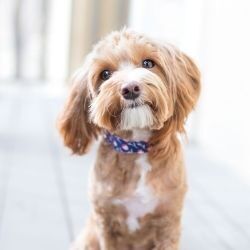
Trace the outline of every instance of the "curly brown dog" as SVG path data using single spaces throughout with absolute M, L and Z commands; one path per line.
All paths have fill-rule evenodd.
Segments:
M 187 187 L 181 145 L 178 138 L 178 134 L 183 133 L 185 120 L 196 104 L 200 91 L 200 73 L 193 61 L 186 55 L 170 44 L 162 44 L 147 37 L 127 29 L 112 33 L 98 43 L 87 57 L 83 66 L 78 70 L 73 79 L 73 86 L 64 110 L 59 120 L 59 129 L 66 145 L 76 154 L 85 154 L 94 139 L 101 136 L 96 162 L 91 174 L 91 200 L 93 207 L 88 223 L 82 233 L 71 248 L 76 250 L 176 250 L 179 246 L 181 217 L 184 198 Z

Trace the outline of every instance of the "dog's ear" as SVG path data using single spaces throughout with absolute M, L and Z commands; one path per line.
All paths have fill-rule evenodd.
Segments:
M 176 130 L 179 132 L 184 132 L 184 124 L 186 119 L 188 115 L 194 108 L 199 96 L 201 87 L 200 84 L 200 73 L 198 68 L 191 58 L 176 48 L 172 46 L 168 46 L 163 48 L 163 61 L 164 69 L 166 76 L 168 86 L 170 91 L 173 104 L 173 114 L 171 118 L 172 122 L 174 122 Z
M 72 80 L 72 86 L 67 100 L 63 110 L 58 120 L 58 128 L 63 138 L 65 145 L 70 148 L 74 154 L 78 154 L 80 155 L 86 153 L 93 139 L 97 137 L 98 133 L 98 129 L 89 119 L 89 104 L 91 99 L 88 88 L 87 79 L 87 73 L 83 73 L 80 69 L 74 76 Z
M 179 57 L 176 58 L 177 62 L 179 65 L 179 69 L 177 73 L 176 92 L 176 96 L 174 112 L 174 118 L 177 123 L 177 128 L 179 132 L 183 132 L 184 128 L 183 126 L 186 119 L 188 115 L 194 108 L 197 102 L 200 92 L 201 87 L 200 84 L 200 73 L 198 68 L 191 58 L 184 53 L 180 52 Z

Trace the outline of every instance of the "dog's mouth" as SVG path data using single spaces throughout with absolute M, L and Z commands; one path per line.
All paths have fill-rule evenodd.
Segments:
M 140 101 L 141 102 L 134 102 L 136 101 L 126 104 L 124 108 L 132 109 L 139 108 L 146 105 L 154 112 L 156 111 L 155 107 L 151 104 L 153 103 L 148 102 L 144 102 Z
M 136 108 L 145 104 L 141 103 L 135 103 L 137 102 L 129 104 L 126 108 Z
M 152 105 L 153 104 L 147 101 L 141 100 L 143 99 L 139 99 L 137 100 L 136 98 L 136 100 L 123 102 L 123 109 L 133 109 L 141 107 L 145 105 L 149 106 L 152 110 L 153 109 Z

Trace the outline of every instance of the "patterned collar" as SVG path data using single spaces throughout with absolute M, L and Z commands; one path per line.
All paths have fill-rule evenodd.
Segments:
M 105 131 L 104 134 L 104 138 L 107 142 L 113 146 L 114 150 L 120 153 L 126 153 L 130 154 L 135 153 L 140 154 L 147 153 L 148 151 L 149 146 L 148 142 L 142 141 L 127 141 L 115 135 L 110 133 L 107 131 Z

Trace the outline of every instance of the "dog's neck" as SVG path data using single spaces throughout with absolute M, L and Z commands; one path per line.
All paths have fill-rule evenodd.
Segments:
M 120 153 L 130 153 L 128 154 L 135 153 L 141 154 L 143 153 L 147 153 L 149 149 L 149 145 L 148 141 L 150 137 L 151 133 L 147 130 L 135 129 L 137 130 L 127 131 L 121 131 L 117 132 L 114 134 L 107 131 L 104 132 L 104 137 L 106 141 L 107 142 L 112 146 L 114 150 Z

